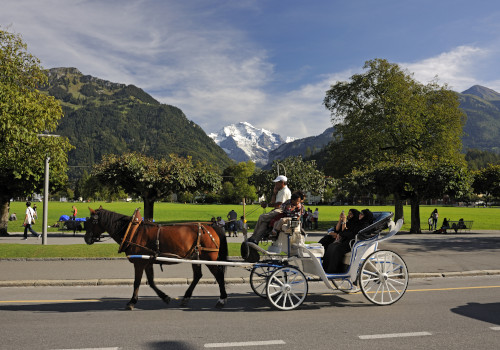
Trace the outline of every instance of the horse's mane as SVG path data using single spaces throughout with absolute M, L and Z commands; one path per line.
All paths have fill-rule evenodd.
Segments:
M 132 217 L 117 213 L 101 208 L 95 211 L 99 213 L 100 220 L 105 224 L 110 226 L 113 233 L 117 234 L 121 233 L 119 231 L 124 229 L 125 226 L 131 221 Z M 107 232 L 110 233 L 112 232 Z

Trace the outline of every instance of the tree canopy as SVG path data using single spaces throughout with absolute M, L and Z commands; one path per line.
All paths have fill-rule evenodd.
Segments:
M 184 158 L 171 154 L 169 159 L 163 159 L 159 160 L 136 153 L 127 153 L 121 156 L 111 155 L 105 156 L 102 161 L 94 166 L 93 175 L 105 184 L 113 186 L 120 186 L 128 193 L 142 198 L 144 202 L 144 218 L 153 219 L 154 209 L 154 203 L 170 194 L 183 191 L 213 191 L 218 189 L 222 180 L 220 175 L 214 167 L 200 162 L 193 164 L 191 157 Z
M 459 106 L 458 94 L 434 81 L 425 85 L 416 81 L 412 75 L 398 66 L 383 59 L 375 59 L 366 62 L 364 66 L 365 72 L 353 75 L 348 82 L 337 82 L 327 91 L 324 101 L 325 107 L 331 111 L 332 121 L 335 127 L 333 140 L 328 151 L 329 158 L 325 173 L 338 177 L 344 176 L 356 169 L 365 171 L 367 175 L 376 176 L 377 164 L 387 162 L 387 164 L 409 159 L 413 169 L 428 169 L 427 164 L 452 164 L 460 170 L 466 166 L 462 151 L 461 137 L 466 118 Z M 405 186 L 392 186 L 396 198 L 402 198 L 405 194 L 405 189 L 430 187 L 427 176 L 416 176 L 405 179 Z M 412 202 L 412 219 L 418 227 L 411 227 L 419 232 L 418 202 Z M 396 207 L 396 218 L 402 217 L 402 208 L 399 201 Z M 418 201 L 419 196 L 412 196 L 411 200 Z M 442 190 L 433 192 L 436 198 Z M 395 169 L 401 175 L 402 168 Z M 379 184 L 378 189 L 382 188 L 384 184 Z
M 327 168 L 327 175 L 342 176 L 350 172 L 353 168 L 391 160 L 395 156 L 408 155 L 414 158 L 432 159 L 432 158 L 462 161 L 464 157 L 460 155 L 462 129 L 465 122 L 465 114 L 460 110 L 458 96 L 445 85 L 441 86 L 434 82 L 424 85 L 414 80 L 411 74 L 403 70 L 397 65 L 382 59 L 374 59 L 364 64 L 365 73 L 352 75 L 349 82 L 336 82 L 327 92 L 323 103 L 331 113 L 334 126 L 334 140 L 331 144 L 330 163 Z
M 50 178 L 51 189 L 55 189 L 66 181 L 67 153 L 72 147 L 67 139 L 62 137 L 40 137 L 39 134 L 54 132 L 62 115 L 61 106 L 54 98 L 40 92 L 39 88 L 48 81 L 39 60 L 27 51 L 27 46 L 22 40 L 21 36 L 0 29 L 0 214 L 0 234 L 7 234 L 8 210 L 9 202 L 12 197 L 28 195 L 43 188 L 44 160 L 49 156 L 51 169 Z

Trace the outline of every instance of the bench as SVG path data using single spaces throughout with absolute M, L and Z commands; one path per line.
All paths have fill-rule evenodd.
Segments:
M 457 221 L 448 221 L 450 227 L 446 229 L 454 230 L 456 232 L 454 233 L 463 232 L 470 232 L 474 221 L 470 221 L 461 220 Z

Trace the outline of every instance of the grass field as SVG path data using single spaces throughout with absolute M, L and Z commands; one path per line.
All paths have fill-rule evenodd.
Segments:
M 229 211 L 233 208 L 239 216 L 243 215 L 243 207 L 236 205 L 221 205 L 217 204 L 211 205 L 170 203 L 157 202 L 154 208 L 154 220 L 159 223 L 166 223 L 196 221 L 208 221 L 213 217 L 221 216 L 225 220 Z M 445 217 L 452 221 L 461 219 L 474 221 L 473 228 L 479 230 L 500 230 L 500 208 L 474 208 L 441 206 L 437 207 L 439 214 L 439 226 Z M 115 202 L 111 203 L 99 202 L 91 203 L 76 203 L 78 210 L 78 217 L 84 217 L 89 216 L 88 206 L 97 209 L 101 204 L 105 209 L 131 216 L 135 208 L 143 208 L 143 202 Z M 319 230 L 325 230 L 332 226 L 333 222 L 337 220 L 339 213 L 343 210 L 347 211 L 352 206 L 319 206 Z M 61 215 L 70 215 L 73 203 L 57 202 L 48 202 L 48 225 L 51 226 L 56 223 Z M 8 232 L 18 232 L 23 231 L 22 223 L 26 207 L 24 202 L 12 202 L 10 212 L 17 213 L 18 221 L 10 222 Z M 250 229 L 253 228 L 259 216 L 265 211 L 258 205 L 247 205 L 245 212 Z M 427 229 L 427 220 L 430 214 L 435 207 L 422 205 L 420 208 L 422 229 Z M 33 228 L 38 232 L 42 230 L 42 223 L 43 203 L 37 202 L 38 219 Z M 404 206 L 405 225 L 402 230 L 410 230 L 410 206 Z M 372 206 L 368 209 L 374 211 L 394 211 L 394 206 Z M 47 232 L 56 232 L 57 228 L 50 227 Z M 364 206 L 354 206 L 354 208 L 361 210 Z M 313 211 L 317 206 L 310 206 Z
M 72 245 L 45 245 L 1 244 L 0 258 L 36 258 L 59 257 L 123 257 L 123 254 L 117 254 L 118 245 L 107 244 L 87 246 L 82 241 L 82 244 Z M 226 218 L 228 212 L 233 208 L 240 217 L 243 213 L 243 206 L 231 205 L 201 205 L 170 203 L 155 203 L 154 220 L 159 223 L 167 223 L 193 221 L 209 221 L 212 216 Z M 451 220 L 457 220 L 461 218 L 474 221 L 473 230 L 500 230 L 500 208 L 477 208 L 447 207 L 441 206 L 437 207 L 439 214 L 439 226 L 445 217 Z M 98 203 L 77 203 L 78 217 L 84 217 L 89 215 L 88 207 L 97 208 L 101 205 L 106 209 L 127 215 L 131 215 L 136 207 L 142 208 L 142 203 L 137 202 L 133 203 L 118 202 L 110 203 Z M 349 206 L 319 206 L 319 230 L 324 231 L 333 225 L 342 209 L 348 212 Z M 49 202 L 48 221 L 50 226 L 57 222 L 62 214 L 70 215 L 72 203 Z M 18 221 L 9 222 L 9 232 L 19 232 L 23 231 L 22 222 L 26 206 L 24 202 L 12 202 L 11 207 L 11 212 L 17 212 Z M 258 205 L 246 206 L 246 215 L 250 230 L 254 227 L 258 217 L 264 210 Z M 427 219 L 435 206 L 420 206 L 422 229 L 427 230 Z M 36 203 L 38 208 L 38 219 L 34 229 L 41 234 L 42 224 L 43 203 Z M 239 256 L 240 243 L 229 243 L 229 256 Z M 407 219 L 402 231 L 409 231 L 410 206 L 404 206 L 404 215 Z M 394 211 L 393 206 L 373 206 L 368 208 L 373 211 Z M 57 228 L 49 227 L 48 232 L 57 232 Z M 364 207 L 353 206 L 358 209 L 364 209 Z M 316 209 L 316 205 L 310 209 Z

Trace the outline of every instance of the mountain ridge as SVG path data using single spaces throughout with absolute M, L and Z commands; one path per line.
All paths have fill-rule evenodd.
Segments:
M 154 158 L 168 158 L 172 153 L 185 157 L 191 156 L 194 161 L 206 161 L 222 169 L 234 163 L 218 145 L 209 138 L 202 128 L 192 121 L 177 107 L 160 103 L 144 91 L 136 86 L 112 82 L 82 74 L 77 68 L 62 68 L 48 69 L 48 84 L 40 89 L 61 101 L 64 116 L 59 123 L 56 132 L 67 137 L 76 148 L 68 153 L 69 176 L 74 179 L 81 176 L 84 167 L 89 168 L 100 161 L 105 154 L 121 154 L 129 152 L 138 152 Z

